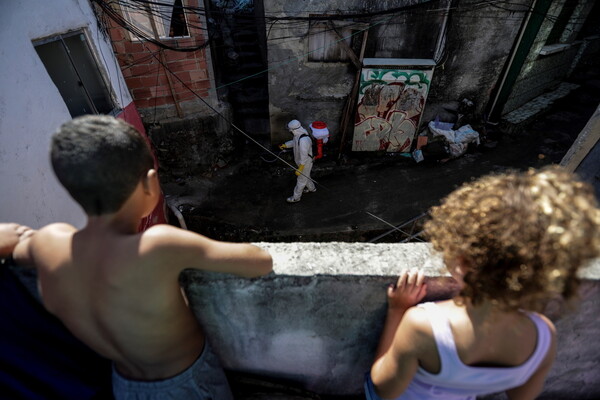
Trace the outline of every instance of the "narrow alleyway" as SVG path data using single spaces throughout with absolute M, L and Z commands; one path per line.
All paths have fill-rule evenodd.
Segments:
M 490 142 L 459 158 L 442 164 L 427 162 L 416 163 L 410 158 L 390 154 L 371 156 L 350 155 L 343 164 L 323 158 L 315 163 L 312 176 L 317 183 L 318 192 L 305 194 L 300 203 L 289 204 L 284 201 L 291 193 L 296 180 L 292 170 L 280 161 L 268 162 L 275 158 L 256 146 L 248 144 L 247 158 L 238 164 L 217 171 L 209 178 L 197 178 L 181 183 L 170 183 L 163 185 L 169 201 L 182 211 L 189 229 L 223 240 L 242 241 L 367 241 L 424 212 L 461 183 L 482 175 L 512 168 L 521 169 L 559 163 L 600 102 L 600 76 L 592 70 L 578 75 L 576 83 L 580 86 L 533 119 L 510 129 L 511 133 L 506 133 L 507 126 L 488 126 L 486 134 Z M 291 162 L 291 154 L 282 154 L 283 158 Z M 384 240 L 397 240 L 397 236 L 389 235 Z

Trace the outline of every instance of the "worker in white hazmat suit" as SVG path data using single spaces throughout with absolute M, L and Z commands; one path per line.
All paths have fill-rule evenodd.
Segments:
M 279 146 L 280 149 L 293 148 L 294 158 L 296 164 L 299 168 L 294 172 L 297 176 L 297 182 L 292 196 L 287 198 L 287 202 L 292 203 L 300 201 L 302 194 L 316 191 L 315 185 L 310 176 L 313 163 L 312 144 L 312 140 L 306 131 L 298 120 L 293 120 L 288 123 L 288 128 L 293 135 L 293 139 Z

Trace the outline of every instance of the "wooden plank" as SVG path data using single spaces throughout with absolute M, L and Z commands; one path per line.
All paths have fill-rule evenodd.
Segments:
M 354 111 L 354 107 L 360 84 L 360 80 L 362 69 L 362 61 L 364 57 L 368 35 L 368 30 L 363 31 L 363 37 L 361 45 L 361 49 L 359 59 L 360 66 L 357 70 L 353 87 L 346 103 L 346 106 L 343 112 L 342 119 L 340 126 L 342 132 L 340 141 L 340 145 L 338 155 L 338 160 L 340 159 L 342 154 L 345 143 L 347 131 Z
M 337 30 L 333 22 L 334 21 L 328 21 L 328 24 L 338 38 L 338 42 L 343 50 L 346 52 L 352 62 L 359 71 L 362 67 L 362 54 L 360 60 L 348 44 L 344 38 Z M 361 47 L 361 54 L 365 53 Z M 363 40 L 363 43 L 367 42 Z M 364 31 L 367 32 L 369 31 Z
M 595 112 L 585 126 L 567 153 L 561 161 L 560 165 L 569 171 L 573 173 L 600 139 L 600 107 L 599 105 Z

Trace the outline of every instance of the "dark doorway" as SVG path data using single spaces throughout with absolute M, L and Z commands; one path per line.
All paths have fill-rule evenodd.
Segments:
M 232 105 L 233 122 L 236 126 L 255 139 L 266 142 L 270 137 L 268 88 L 267 83 L 267 53 L 263 5 L 261 0 L 206 0 L 207 15 L 213 60 L 219 96 L 226 99 Z M 246 143 L 245 136 L 239 132 L 236 136 L 239 140 L 236 147 L 241 151 Z

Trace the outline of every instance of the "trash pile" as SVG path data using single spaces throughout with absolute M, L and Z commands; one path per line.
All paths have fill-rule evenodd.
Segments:
M 465 154 L 470 144 L 474 144 L 478 146 L 480 143 L 480 135 L 469 124 L 462 126 L 456 130 L 453 129 L 454 123 L 448 122 L 442 122 L 437 118 L 433 121 L 429 121 L 428 128 L 431 133 L 432 138 L 426 142 L 423 146 L 413 152 L 413 157 L 417 163 L 424 160 L 442 161 L 457 158 Z

